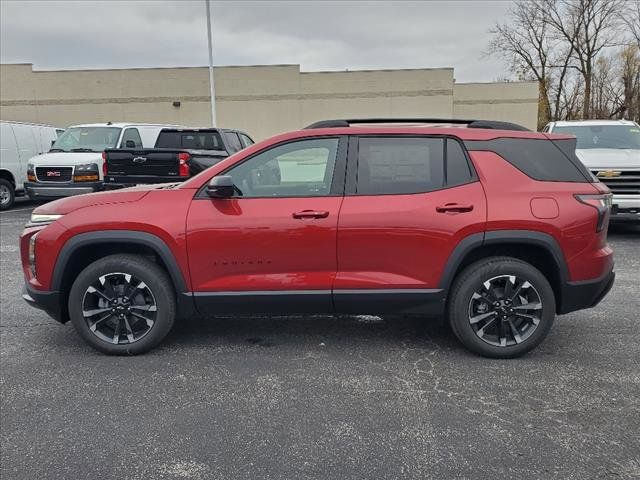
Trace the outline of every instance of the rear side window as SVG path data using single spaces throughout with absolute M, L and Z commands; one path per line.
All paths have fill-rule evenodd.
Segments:
M 446 182 L 448 186 L 452 186 L 461 185 L 470 182 L 473 178 L 473 173 L 470 168 L 467 158 L 459 142 L 452 139 L 447 139 L 446 144 Z
M 127 128 L 124 132 L 122 137 L 121 144 L 121 148 L 142 148 L 143 146 L 141 138 L 139 133 L 136 128 Z
M 466 141 L 465 145 L 469 151 L 490 151 L 495 153 L 531 178 L 540 181 L 578 182 L 591 182 L 592 178 L 578 160 L 570 157 L 562 150 L 571 151 L 572 157 L 575 157 L 575 143 L 571 145 L 572 140 L 554 142 L 546 139 L 503 138 L 486 141 Z
M 441 188 L 444 183 L 443 161 L 444 139 L 440 138 L 404 138 L 400 137 L 374 138 L 361 137 L 359 141 L 357 175 L 357 195 L 406 194 L 426 192 Z
M 238 136 L 235 132 L 224 132 L 225 139 L 228 144 L 230 149 L 230 153 L 234 153 L 238 151 L 242 150 L 243 147 Z

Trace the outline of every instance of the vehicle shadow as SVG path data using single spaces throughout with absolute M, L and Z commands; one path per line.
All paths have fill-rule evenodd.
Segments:
M 330 346 L 343 345 L 349 347 L 355 347 L 373 342 L 406 347 L 423 348 L 426 343 L 439 349 L 461 349 L 452 332 L 441 319 L 410 316 L 385 316 L 384 318 L 371 316 L 244 316 L 201 318 L 193 318 L 178 320 L 164 344 L 169 347 L 207 344 L 242 345 L 251 345 L 267 348 L 277 346 L 315 345 Z

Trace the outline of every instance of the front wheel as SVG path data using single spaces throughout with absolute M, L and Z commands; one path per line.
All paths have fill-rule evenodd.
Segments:
M 555 317 L 555 299 L 553 291 L 547 279 L 538 269 L 523 261 L 508 257 L 493 257 L 475 262 L 457 276 L 452 288 L 449 303 L 449 321 L 456 336 L 467 348 L 483 356 L 495 358 L 510 358 L 520 356 L 536 347 L 548 334 Z
M 12 207 L 15 201 L 15 190 L 12 184 L 8 180 L 4 179 L 0 179 L 0 210 L 6 210 Z
M 172 283 L 165 271 L 156 264 L 140 256 L 124 254 L 109 256 L 98 260 L 86 267 L 78 276 L 71 288 L 68 303 L 69 313 L 73 326 L 86 342 L 103 353 L 115 355 L 131 355 L 146 352 L 161 342 L 171 329 L 175 316 L 175 296 Z

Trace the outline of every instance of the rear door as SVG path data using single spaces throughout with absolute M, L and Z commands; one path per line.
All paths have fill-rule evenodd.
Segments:
M 191 279 L 197 306 L 204 315 L 228 311 L 261 312 L 332 312 L 331 289 L 336 273 L 336 242 L 338 215 L 343 196 L 346 155 L 346 138 L 327 137 L 291 141 L 262 151 L 223 172 L 232 177 L 238 191 L 233 198 L 211 198 L 202 190 L 192 202 L 187 219 L 187 246 Z
M 385 311 L 411 311 L 428 313 L 434 301 L 442 301 L 440 279 L 446 262 L 458 242 L 467 235 L 483 231 L 486 218 L 485 195 L 462 144 L 455 138 L 422 136 L 406 137 L 396 135 L 387 137 L 364 136 L 350 140 L 346 194 L 341 210 L 338 227 L 338 271 L 334 285 L 334 300 L 337 311 L 344 313 L 379 313 Z

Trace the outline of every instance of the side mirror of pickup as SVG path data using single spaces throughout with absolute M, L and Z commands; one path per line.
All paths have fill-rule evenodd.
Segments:
M 125 148 L 130 149 L 136 148 L 136 145 L 134 140 L 126 140 L 125 143 Z
M 228 175 L 219 175 L 221 176 L 216 176 L 211 179 L 206 189 L 208 195 L 213 198 L 229 198 L 233 196 L 234 192 L 234 185 L 232 177 Z

